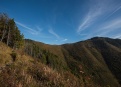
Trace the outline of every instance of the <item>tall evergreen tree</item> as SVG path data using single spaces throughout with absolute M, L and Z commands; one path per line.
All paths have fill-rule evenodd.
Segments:
M 6 14 L 0 13 L 0 41 L 4 42 L 5 43 L 9 46 L 13 48 L 19 48 L 23 45 L 24 41 L 24 37 L 23 34 L 20 33 L 20 31 L 16 25 L 14 21 L 14 19 L 9 18 Z

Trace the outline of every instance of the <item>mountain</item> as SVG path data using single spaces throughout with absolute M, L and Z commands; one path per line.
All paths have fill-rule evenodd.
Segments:
M 35 59 L 36 58 L 40 59 L 43 63 L 56 70 L 60 72 L 64 71 L 68 71 L 70 72 L 78 78 L 86 87 L 89 86 L 95 86 L 93 85 L 104 87 L 102 86 L 120 87 L 121 81 L 121 67 L 120 69 L 121 61 L 121 40 L 119 39 L 115 39 L 100 37 L 95 37 L 88 40 L 82 41 L 75 43 L 71 44 L 55 45 L 49 45 L 34 41 L 30 40 L 26 40 L 26 44 L 25 49 L 28 49 L 29 49 L 28 51 L 26 50 L 25 51 L 25 52 L 34 57 L 33 55 L 36 53 Z M 33 50 L 35 46 L 41 51 L 37 53 Z M 27 53 L 30 52 L 30 48 L 34 52 L 32 53 Z M 40 53 L 42 53 L 38 55 L 38 53 Z M 29 43 L 29 47 L 28 45 Z
M 27 39 L 25 40 L 25 44 L 23 48 L 15 50 L 9 47 L 5 44 L 1 42 L 0 43 L 0 87 L 30 87 L 121 87 L 121 70 L 120 65 L 121 67 L 121 40 L 119 39 L 114 39 L 102 37 L 95 37 L 87 40 L 69 44 L 57 45 L 50 45 L 35 41 Z
M 121 63 L 121 40 L 119 39 L 114 39 L 103 37 L 95 37 L 87 40 L 69 44 L 57 45 L 52 45 L 46 44 L 28 39 L 24 40 L 24 36 L 20 31 L 17 26 L 14 20 L 14 19 L 9 18 L 6 14 L 2 13 L 0 13 L 0 87 L 121 87 L 121 67 L 120 69 Z

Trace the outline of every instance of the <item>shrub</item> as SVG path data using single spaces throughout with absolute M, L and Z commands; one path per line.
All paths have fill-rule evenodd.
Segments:
M 13 63 L 16 59 L 17 55 L 14 50 L 13 52 L 12 50 L 11 56 L 13 60 Z

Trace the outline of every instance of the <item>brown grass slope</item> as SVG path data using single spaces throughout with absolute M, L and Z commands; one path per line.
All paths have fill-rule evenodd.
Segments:
M 83 83 L 80 82 L 79 79 L 69 72 L 65 72 L 61 73 L 41 63 L 41 61 L 37 59 L 31 57 L 26 54 L 21 50 L 17 50 L 13 52 L 15 53 L 16 53 L 16 57 L 13 61 L 13 56 L 10 55 L 13 54 L 13 53 L 12 49 L 8 47 L 8 46 L 1 42 L 0 43 L 0 87 L 78 87 L 82 86 L 83 87 Z

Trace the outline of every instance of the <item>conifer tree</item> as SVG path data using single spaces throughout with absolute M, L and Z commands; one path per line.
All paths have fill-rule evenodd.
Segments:
M 16 25 L 16 22 L 15 24 L 14 19 L 9 18 L 6 14 L 0 13 L 0 41 L 4 42 L 5 43 L 9 46 L 15 49 L 16 48 L 21 48 L 19 47 L 23 46 L 24 42 L 24 35 L 20 33 L 20 31 Z

